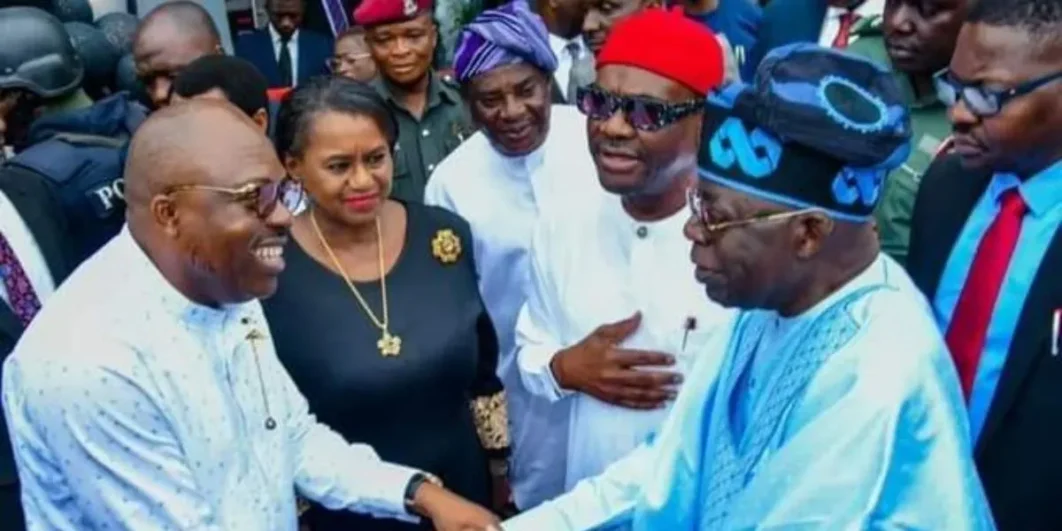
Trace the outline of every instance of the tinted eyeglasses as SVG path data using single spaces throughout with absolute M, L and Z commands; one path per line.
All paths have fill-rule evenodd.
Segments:
M 278 204 L 282 204 L 289 212 L 295 212 L 302 202 L 304 192 L 300 184 L 289 177 L 276 181 L 264 181 L 254 182 L 235 188 L 219 187 L 206 185 L 192 184 L 178 185 L 170 188 L 166 194 L 193 191 L 205 191 L 227 195 L 235 202 L 243 202 L 251 206 L 260 218 L 265 219 L 271 215 Z
M 807 208 L 793 211 L 764 215 L 755 216 L 743 219 L 716 223 L 712 221 L 703 204 L 704 198 L 696 187 L 687 188 L 687 203 L 693 216 L 699 221 L 707 236 L 714 237 L 731 228 L 769 222 L 779 221 L 815 212 L 822 211 L 816 208 Z
M 593 85 L 576 89 L 576 104 L 579 110 L 591 119 L 606 120 L 612 117 L 617 111 L 623 111 L 627 121 L 636 129 L 649 132 L 659 130 L 701 110 L 704 106 L 703 100 L 692 100 L 676 103 L 668 102 L 644 96 L 627 96 L 615 94 L 596 86 Z
M 991 90 L 984 87 L 980 84 L 966 84 L 956 79 L 949 70 L 945 69 L 934 75 L 935 88 L 939 99 L 948 106 L 954 106 L 961 98 L 972 113 L 980 117 L 988 117 L 998 114 L 1006 103 L 1016 98 L 1030 93 L 1049 83 L 1062 79 L 1062 71 L 1051 74 L 1022 83 L 1015 87 L 1003 90 Z

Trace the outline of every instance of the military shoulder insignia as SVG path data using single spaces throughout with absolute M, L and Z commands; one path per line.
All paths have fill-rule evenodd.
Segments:
M 460 256 L 462 251 L 461 241 L 452 229 L 439 229 L 431 241 L 432 253 L 434 257 L 444 264 L 451 264 L 456 262 Z

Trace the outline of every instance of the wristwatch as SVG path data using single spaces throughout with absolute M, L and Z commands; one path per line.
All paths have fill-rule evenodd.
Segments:
M 426 482 L 442 487 L 442 481 L 437 477 L 431 474 L 423 472 L 417 472 L 412 477 L 406 487 L 404 495 L 404 503 L 406 511 L 412 513 L 415 499 L 415 495 L 418 489 Z

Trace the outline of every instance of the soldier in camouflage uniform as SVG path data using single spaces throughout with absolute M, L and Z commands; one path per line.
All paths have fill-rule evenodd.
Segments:
M 421 202 L 427 181 L 437 165 L 472 132 L 471 120 L 456 83 L 451 77 L 433 72 L 431 68 L 438 35 L 432 16 L 432 0 L 363 0 L 354 13 L 357 23 L 366 27 L 366 43 L 380 74 L 372 83 L 387 102 L 398 124 L 398 140 L 395 147 L 394 176 L 391 196 L 401 200 Z
M 849 45 L 848 50 L 879 62 L 892 70 L 897 78 L 909 107 L 913 131 L 911 153 L 905 164 L 890 174 L 876 213 L 882 250 L 902 264 L 906 260 L 911 220 L 916 194 L 922 175 L 950 135 L 951 127 L 947 117 L 947 107 L 937 98 L 932 75 L 947 66 L 953 53 L 958 32 L 965 17 L 968 0 L 887 0 L 883 15 L 864 19 L 853 28 L 853 34 L 860 36 Z

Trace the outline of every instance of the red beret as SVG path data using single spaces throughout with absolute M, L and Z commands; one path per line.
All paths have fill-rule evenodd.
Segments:
M 433 7 L 433 0 L 362 0 L 352 14 L 357 25 L 367 26 L 403 22 L 414 18 L 424 12 L 430 12 Z
M 721 44 L 715 35 L 700 23 L 685 16 L 680 8 L 670 11 L 659 8 L 649 8 L 623 19 L 617 23 L 607 37 L 597 59 L 597 69 L 609 65 L 624 65 L 644 69 L 682 84 L 701 95 L 705 95 L 723 83 L 725 70 L 724 53 Z

